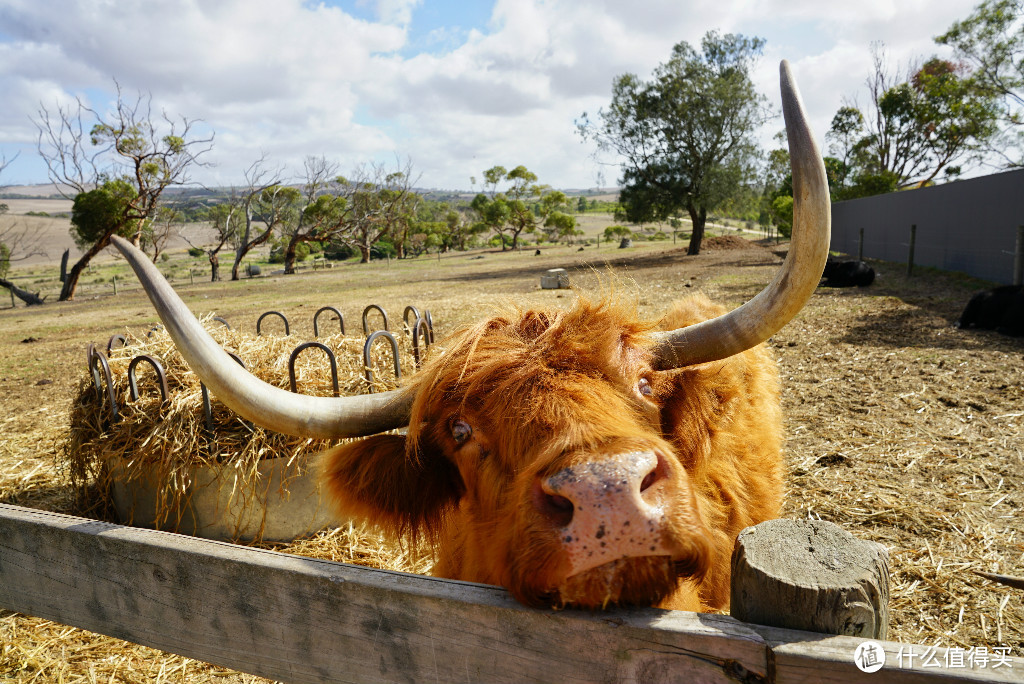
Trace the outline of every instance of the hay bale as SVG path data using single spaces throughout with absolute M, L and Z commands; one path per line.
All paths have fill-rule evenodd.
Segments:
M 126 346 L 110 352 L 109 363 L 120 419 L 112 420 L 105 386 L 101 403 L 88 370 L 84 373 L 72 405 L 69 435 L 58 456 L 82 499 L 82 509 L 127 523 L 223 539 L 251 541 L 289 539 L 336 522 L 319 496 L 312 456 L 343 441 L 289 437 L 251 425 L 211 396 L 213 431 L 205 424 L 200 380 L 188 367 L 163 329 L 149 332 L 148 337 L 126 332 Z M 288 357 L 300 341 L 292 337 L 255 336 L 226 328 L 208 318 L 202 322 L 225 349 L 239 356 L 253 375 L 282 389 L 289 389 Z M 341 396 L 361 394 L 368 390 L 362 359 L 363 339 L 338 334 L 319 339 L 336 354 Z M 334 395 L 327 359 L 323 353 L 313 348 L 297 357 L 296 378 L 299 392 L 321 396 Z M 162 405 L 155 373 L 146 363 L 135 368 L 141 397 L 133 402 L 129 397 L 127 371 L 131 359 L 143 354 L 157 358 L 164 368 L 169 389 L 168 403 Z M 396 388 L 389 344 L 375 344 L 371 357 L 375 392 Z M 402 375 L 414 372 L 410 337 L 398 334 Z M 277 532 L 271 503 L 278 501 L 299 505 L 299 512 L 280 515 L 283 532 Z

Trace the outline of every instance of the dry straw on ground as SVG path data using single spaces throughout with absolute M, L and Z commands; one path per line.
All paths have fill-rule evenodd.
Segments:
M 1024 656 L 1024 592 L 997 585 L 974 574 L 976 570 L 1024 576 L 1024 355 L 1024 342 L 985 332 L 955 330 L 950 326 L 978 283 L 923 269 L 908 279 L 902 265 L 874 263 L 880 274 L 872 288 L 818 291 L 800 316 L 770 341 L 780 364 L 787 434 L 786 456 L 790 482 L 784 512 L 787 517 L 813 517 L 834 521 L 858 537 L 878 541 L 890 549 L 892 573 L 890 639 L 910 643 L 961 647 L 1008 645 L 1013 655 Z M 19 682 L 266 681 L 31 617 L 0 612 L 0 677 Z M 67 431 L 62 402 L 36 406 L 38 375 L 25 374 L 24 387 L 0 383 L 0 429 L 0 501 L 77 514 L 68 486 L 56 477 L 48 451 Z M 732 307 L 752 297 L 774 273 L 781 259 L 767 249 L 738 243 L 688 258 L 681 249 L 643 254 L 606 251 L 618 269 L 641 283 L 643 313 L 657 316 L 689 283 Z M 482 303 L 507 296 L 544 306 L 569 303 L 570 294 L 537 290 L 534 276 L 439 274 L 437 278 L 424 278 L 412 285 L 440 319 L 456 326 L 481 316 Z M 373 566 L 424 571 L 430 561 L 388 543 L 370 531 L 355 526 L 273 549 Z M 29 364 L 38 354 L 17 343 L 7 349 Z M 76 346 L 73 368 L 84 375 L 84 356 Z M 320 375 L 326 366 L 310 350 L 310 361 Z M 143 370 L 141 385 L 146 398 L 154 391 Z M 321 281 L 316 277 L 304 277 L 304 289 Z
M 212 430 L 206 426 L 200 379 L 189 369 L 163 328 L 142 335 L 128 332 L 124 346 L 109 351 L 109 365 L 119 417 L 113 420 L 105 383 L 100 373 L 102 391 L 98 394 L 93 378 L 84 372 L 71 408 L 70 430 L 58 458 L 79 497 L 78 510 L 103 518 L 112 518 L 112 477 L 127 482 L 152 478 L 159 482 L 157 516 L 158 527 L 175 532 L 186 500 L 195 485 L 193 474 L 197 466 L 215 466 L 226 475 L 217 479 L 217 487 L 244 488 L 260 476 L 256 469 L 264 458 L 284 458 L 288 469 L 284 483 L 306 466 L 306 456 L 322 451 L 339 442 L 286 436 L 254 426 L 211 397 Z M 282 389 L 290 388 L 289 356 L 299 343 L 291 337 L 259 336 L 234 331 L 206 318 L 206 327 L 226 350 L 237 355 L 252 374 Z M 342 397 L 364 393 L 371 387 L 364 376 L 363 339 L 338 334 L 318 340 L 333 351 L 338 365 L 339 392 Z M 330 397 L 334 391 L 325 352 L 314 347 L 296 357 L 295 370 L 297 389 L 306 394 Z M 372 388 L 376 393 L 397 387 L 390 344 L 381 339 L 371 349 Z M 164 403 L 152 365 L 142 362 L 135 368 L 140 397 L 131 400 L 127 373 L 130 362 L 142 354 L 158 359 L 164 370 L 170 394 Z M 405 375 L 414 371 L 411 338 L 406 334 L 398 334 L 400 364 Z

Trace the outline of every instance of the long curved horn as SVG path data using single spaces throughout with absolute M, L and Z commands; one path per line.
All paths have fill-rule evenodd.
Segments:
M 791 157 L 794 197 L 794 215 L 791 245 L 786 259 L 770 284 L 750 301 L 725 315 L 677 330 L 655 333 L 656 345 L 654 349 L 655 367 L 664 370 L 724 359 L 763 342 L 780 329 L 798 313 L 815 290 L 827 259 L 830 240 L 830 197 L 823 161 L 809 129 L 800 96 L 787 61 L 782 61 L 780 67 L 782 100 Z
M 266 383 L 247 372 L 233 360 L 207 332 L 143 252 L 121 237 L 113 236 L 110 241 L 122 253 L 137 275 L 179 351 L 190 367 L 220 400 L 241 416 L 267 429 L 294 436 L 326 439 L 364 436 L 408 425 L 413 394 L 402 390 L 351 397 L 318 397 L 296 394 Z

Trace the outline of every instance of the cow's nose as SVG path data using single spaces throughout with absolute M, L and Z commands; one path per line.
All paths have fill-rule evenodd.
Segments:
M 571 565 L 570 576 L 621 558 L 642 556 L 673 555 L 663 540 L 665 514 L 658 498 L 652 494 L 652 487 L 665 476 L 665 467 L 655 452 L 646 451 L 621 454 L 598 461 L 574 465 L 538 481 L 535 493 L 535 505 L 558 529 L 561 542 Z

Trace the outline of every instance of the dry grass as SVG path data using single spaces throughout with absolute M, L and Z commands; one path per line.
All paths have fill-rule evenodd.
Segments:
M 1024 653 L 1024 620 L 1020 591 L 981 579 L 973 570 L 1019 575 L 1024 563 L 1024 494 L 1019 486 L 1024 478 L 1024 373 L 1019 342 L 988 333 L 963 333 L 949 327 L 947 318 L 935 314 L 941 303 L 926 300 L 915 305 L 894 297 L 867 297 L 859 292 L 822 291 L 799 323 L 776 335 L 775 342 L 783 369 L 790 437 L 791 473 L 788 509 L 791 515 L 824 518 L 887 546 L 892 554 L 891 608 L 895 634 L 900 640 L 949 646 L 1010 645 L 1016 654 Z
M 868 290 L 819 290 L 804 311 L 771 341 L 781 367 L 790 486 L 785 509 L 787 516 L 831 519 L 857 536 L 882 542 L 890 549 L 892 580 L 890 640 L 951 646 L 1009 645 L 1014 656 L 1024 655 L 1023 593 L 982 580 L 973 570 L 1024 576 L 1024 494 L 1024 342 L 989 333 L 956 331 L 949 326 L 978 284 L 959 277 L 924 270 L 908 280 L 899 265 L 877 264 L 879 279 Z M 441 265 L 392 264 L 339 283 L 337 271 L 284 280 L 190 288 L 193 308 L 207 311 L 206 296 L 233 322 L 239 312 L 253 319 L 272 300 L 280 310 L 314 301 L 378 301 L 391 311 L 410 301 L 430 308 L 446 330 L 487 314 L 488 304 L 510 297 L 526 305 L 564 306 L 572 295 L 537 289 L 538 273 L 557 265 L 572 267 L 575 259 L 611 257 L 618 272 L 637 279 L 642 313 L 657 314 L 691 285 L 732 306 L 747 300 L 768 281 L 781 259 L 766 249 L 725 245 L 694 258 L 669 245 L 634 251 L 545 252 L 544 257 L 488 254 L 482 262 L 455 256 Z M 84 371 L 84 343 L 119 331 L 115 322 L 138 316 L 140 326 L 153 316 L 147 302 L 130 294 L 109 314 L 110 299 L 52 308 L 46 312 L 0 312 L 0 407 L 0 502 L 76 513 L 72 491 L 54 470 L 55 447 L 66 434 L 67 412 Z M 0 612 L 0 676 L 15 681 L 255 681 L 250 677 L 22 615 Z M 380 567 L 425 569 L 430 561 L 385 544 L 368 531 L 353 527 L 274 549 Z M 589 282 L 594 276 L 584 269 L 579 276 Z M 18 344 L 32 335 L 41 341 Z

